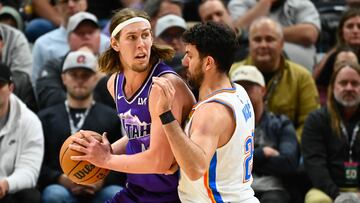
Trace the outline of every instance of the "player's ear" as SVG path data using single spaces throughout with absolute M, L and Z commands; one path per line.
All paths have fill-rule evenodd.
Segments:
M 119 52 L 119 50 L 120 50 L 118 41 L 113 37 L 111 37 L 110 42 L 110 44 L 112 48 L 113 49 L 117 52 Z
M 213 57 L 211 56 L 207 56 L 205 61 L 206 65 L 206 69 L 204 70 L 208 70 L 212 68 L 213 66 L 214 68 L 215 62 L 215 61 Z

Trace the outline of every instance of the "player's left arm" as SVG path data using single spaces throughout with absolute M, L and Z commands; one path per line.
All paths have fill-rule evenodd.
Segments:
M 194 112 L 189 135 L 186 135 L 178 121 L 174 121 L 162 125 L 171 147 L 171 149 L 179 166 L 187 175 L 192 180 L 196 180 L 203 176 L 208 169 L 216 149 L 226 144 L 229 140 L 235 129 L 235 123 L 232 110 L 228 107 L 217 102 L 211 102 L 202 105 Z M 159 115 L 169 110 L 173 111 L 171 103 L 173 96 L 175 90 L 168 81 L 160 79 L 155 79 L 153 87 L 160 93 L 156 109 Z
M 210 103 L 204 104 L 195 111 L 191 125 L 189 136 L 185 135 L 178 123 L 174 122 L 164 125 L 163 126 L 175 157 L 179 166 L 187 175 L 192 180 L 196 180 L 203 176 L 209 168 L 211 160 L 213 157 L 217 148 L 226 144 L 231 137 L 235 128 L 235 124 L 232 111 L 224 105 L 216 102 L 212 102 Z

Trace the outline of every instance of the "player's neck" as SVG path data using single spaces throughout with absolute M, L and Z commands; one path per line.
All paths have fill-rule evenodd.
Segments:
M 79 100 L 81 99 L 76 99 L 70 96 L 67 97 L 67 99 L 69 107 L 77 109 L 80 108 L 86 108 L 90 107 L 93 101 L 93 98 L 91 94 L 88 98 L 83 99 Z
M 227 89 L 232 88 L 231 82 L 230 81 L 226 74 L 218 74 L 214 77 L 210 78 L 206 78 L 206 76 L 203 77 L 205 77 L 203 82 L 200 87 L 199 94 L 199 100 L 201 101 L 214 92 L 223 89 Z
M 136 93 L 139 88 L 141 88 L 144 82 L 147 78 L 149 74 L 149 70 L 142 72 L 128 71 L 124 71 L 124 75 L 126 80 L 125 83 L 124 88 L 124 92 L 127 98 L 128 98 L 132 97 L 134 93 Z

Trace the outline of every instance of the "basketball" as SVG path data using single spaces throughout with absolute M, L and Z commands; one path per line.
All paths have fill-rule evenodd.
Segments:
M 72 150 L 68 147 L 72 142 L 70 138 L 74 136 L 81 138 L 84 136 L 77 132 L 66 139 L 62 146 L 60 151 L 59 158 L 60 164 L 63 171 L 67 176 L 70 180 L 78 184 L 88 185 L 93 184 L 103 179 L 108 175 L 109 171 L 108 169 L 100 168 L 86 161 L 77 161 L 71 160 L 71 156 L 75 156 L 82 155 L 82 153 Z M 95 136 L 96 139 L 100 141 L 102 140 L 101 136 Z

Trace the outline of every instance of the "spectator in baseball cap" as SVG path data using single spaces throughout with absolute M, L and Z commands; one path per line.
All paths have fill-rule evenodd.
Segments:
M 163 16 L 157 20 L 155 28 L 155 39 L 157 42 L 171 46 L 176 52 L 174 57 L 172 61 L 167 61 L 167 65 L 168 64 L 175 69 L 174 70 L 182 76 L 183 69 L 181 61 L 185 53 L 185 45 L 182 40 L 181 37 L 183 33 L 187 28 L 186 22 L 182 17 L 172 14 L 167 15 Z
M 294 174 L 298 166 L 300 150 L 298 141 L 297 141 L 295 128 L 289 119 L 284 115 L 277 115 L 267 110 L 266 109 L 263 98 L 266 93 L 265 81 L 261 72 L 254 66 L 248 65 L 244 65 L 234 71 L 230 76 L 232 81 L 237 83 L 244 87 L 250 98 L 254 110 L 255 118 L 254 147 L 253 182 L 252 187 L 255 191 L 255 195 L 262 203 L 269 199 L 269 202 L 278 202 L 287 203 L 291 202 L 289 192 L 285 185 L 287 179 L 285 174 Z

